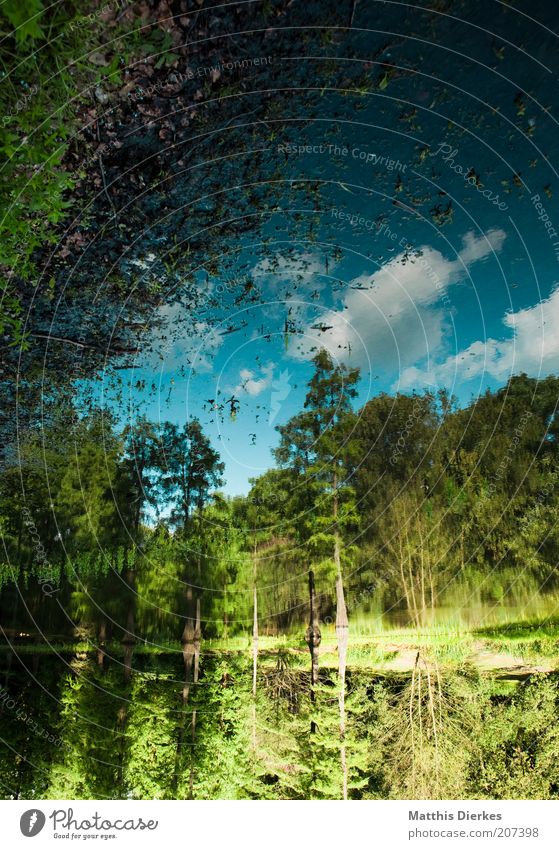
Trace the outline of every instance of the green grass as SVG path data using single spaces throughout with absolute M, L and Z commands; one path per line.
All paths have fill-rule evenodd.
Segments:
M 473 633 L 480 636 L 494 639 L 531 641 L 546 638 L 553 638 L 559 641 L 559 617 L 550 617 L 543 619 L 535 619 L 511 622 L 500 625 L 487 627 L 476 629 Z
M 520 621 L 468 631 L 456 626 L 406 627 L 382 627 L 379 620 L 374 620 L 374 627 L 363 628 L 350 623 L 347 664 L 350 670 L 384 674 L 409 674 L 419 650 L 422 658 L 442 669 L 476 669 L 485 674 L 496 674 L 501 670 L 529 670 L 533 667 L 542 667 L 548 670 L 559 669 L 559 617 L 549 619 Z M 275 667 L 279 651 L 284 651 L 289 657 L 290 667 L 295 670 L 309 670 L 309 653 L 302 627 L 289 634 L 277 636 L 263 635 L 259 637 L 259 665 L 262 671 Z M 250 662 L 253 638 L 247 633 L 226 638 L 203 639 L 200 654 L 244 655 Z M 77 643 L 62 641 L 55 644 L 17 644 L 16 651 L 21 654 L 52 655 L 55 651 L 64 656 L 79 654 L 93 655 L 98 649 L 93 641 L 83 640 Z M 337 640 L 334 625 L 323 626 L 320 653 L 320 668 L 335 671 L 338 665 Z M 134 649 L 135 656 L 181 656 L 181 647 L 179 639 L 153 645 L 139 641 Z M 115 640 L 104 647 L 107 655 L 118 658 L 123 657 L 123 645 Z M 8 645 L 0 646 L 0 651 L 11 649 Z

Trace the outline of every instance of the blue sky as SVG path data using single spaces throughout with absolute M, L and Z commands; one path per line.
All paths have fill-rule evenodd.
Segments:
M 525 371 L 536 377 L 558 370 L 559 296 L 555 293 L 556 265 L 552 257 L 529 287 L 531 259 L 523 255 L 512 223 L 498 219 L 484 232 L 452 226 L 456 233 L 416 241 L 411 252 L 398 231 L 394 241 L 388 229 L 371 237 L 379 258 L 367 256 L 363 248 L 370 245 L 371 235 L 357 224 L 334 241 L 319 244 L 275 242 L 266 248 L 278 261 L 252 254 L 248 274 L 260 296 L 256 304 L 235 304 L 236 282 L 226 281 L 222 310 L 212 310 L 211 321 L 205 313 L 192 327 L 189 311 L 179 303 L 167 309 L 167 321 L 176 329 L 184 318 L 185 334 L 175 333 L 169 351 L 149 356 L 130 376 L 129 402 L 153 418 L 180 422 L 197 415 L 226 463 L 227 493 L 247 492 L 249 479 L 272 465 L 271 449 L 277 442 L 276 426 L 301 409 L 312 368 L 309 358 L 322 345 L 344 364 L 361 368 L 359 405 L 379 392 L 411 391 L 446 386 L 464 403 L 488 387 L 501 386 L 511 374 Z M 232 416 L 230 398 L 238 399 L 238 412 Z
M 271 449 L 277 442 L 276 427 L 302 408 L 313 352 L 323 345 L 341 362 L 361 368 L 359 405 L 379 392 L 407 392 L 444 386 L 466 403 L 488 387 L 497 388 L 516 372 L 544 376 L 559 370 L 559 236 L 559 214 L 555 202 L 556 176 L 550 153 L 558 128 L 545 103 L 554 81 L 542 68 L 545 57 L 540 50 L 538 59 L 515 56 L 504 77 L 498 54 L 486 75 L 482 102 L 476 63 L 447 67 L 445 85 L 426 75 L 391 82 L 386 91 L 356 100 L 325 96 L 320 119 L 271 128 L 262 179 L 282 172 L 277 208 L 258 209 L 261 225 L 232 244 L 220 244 L 216 229 L 217 272 L 214 260 L 183 279 L 183 296 L 159 312 L 162 324 L 132 371 L 121 372 L 131 416 L 141 411 L 153 418 L 180 422 L 197 415 L 226 463 L 227 493 L 247 492 L 249 479 L 272 465 Z M 156 275 L 160 258 L 149 252 L 135 264 L 137 275 Z M 517 69 L 525 87 L 537 88 L 539 100 L 516 85 Z M 238 413 L 231 417 L 227 401 L 238 399 Z M 481 50 L 474 33 L 469 50 Z

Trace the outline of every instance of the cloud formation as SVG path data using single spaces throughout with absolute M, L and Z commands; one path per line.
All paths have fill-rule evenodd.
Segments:
M 254 371 L 246 368 L 241 369 L 239 373 L 240 382 L 235 387 L 233 391 L 234 395 L 239 395 L 244 392 L 253 397 L 257 397 L 263 392 L 271 386 L 272 382 L 275 363 L 270 362 L 269 364 L 260 368 L 261 377 L 258 377 Z
M 508 313 L 503 318 L 503 324 L 512 334 L 511 338 L 500 340 L 489 338 L 485 341 L 477 340 L 464 349 L 426 370 L 413 366 L 404 370 L 399 381 L 399 388 L 405 390 L 424 385 L 447 386 L 485 376 L 504 382 L 513 374 L 524 372 L 533 377 L 559 372 L 559 288 L 556 288 L 548 298 L 531 307 Z
M 312 356 L 312 348 L 325 347 L 336 357 L 345 359 L 351 351 L 351 362 L 362 367 L 370 363 L 375 370 L 390 375 L 401 372 L 441 352 L 452 323 L 452 303 L 448 293 L 451 287 L 468 276 L 470 267 L 475 263 L 500 251 L 506 237 L 504 230 L 494 229 L 481 236 L 468 232 L 463 238 L 463 247 L 453 260 L 447 259 L 437 250 L 429 246 L 420 247 L 421 255 L 415 256 L 404 250 L 372 274 L 363 274 L 350 281 L 339 310 L 323 312 L 321 319 L 322 325 L 309 321 L 305 329 L 305 340 L 294 355 L 304 360 Z

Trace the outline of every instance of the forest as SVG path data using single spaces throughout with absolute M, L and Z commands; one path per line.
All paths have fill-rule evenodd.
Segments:
M 323 0 L 258 0 L 217 5 L 210 0 L 4 0 L 0 9 L 0 791 L 2 799 L 244 800 L 559 799 L 558 360 L 559 290 L 549 234 L 555 191 L 556 57 L 554 4 L 531 0 L 527 13 L 483 0 L 423 0 L 419 4 Z
M 464 637 L 455 626 L 433 627 L 433 614 L 458 587 L 496 607 L 511 586 L 517 595 L 557 593 L 557 378 L 536 381 L 522 375 L 461 409 L 445 392 L 375 397 L 357 411 L 351 406 L 359 371 L 335 364 L 326 351 L 318 352 L 302 411 L 280 426 L 275 468 L 254 479 L 247 497 L 220 494 L 223 466 L 196 418 L 183 426 L 142 420 L 121 430 L 111 410 L 60 408 L 36 436 L 30 433 L 17 460 L 0 479 L 2 527 L 8 557 L 2 566 L 1 621 L 11 652 L 4 645 L 3 781 L 20 795 L 59 798 L 361 798 L 556 797 L 557 684 L 548 661 L 555 655 L 557 620 L 549 619 L 542 628 L 524 622 L 481 628 Z M 400 628 L 379 627 L 379 610 L 399 613 Z M 527 658 L 505 678 L 509 646 Z M 480 644 L 496 658 L 493 670 L 479 665 Z M 27 716 L 32 705 L 33 720 L 52 740 L 29 731 Z

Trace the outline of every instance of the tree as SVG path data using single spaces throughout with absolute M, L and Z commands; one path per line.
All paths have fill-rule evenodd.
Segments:
M 127 486 L 126 471 L 121 464 L 122 445 L 114 430 L 114 418 L 106 411 L 97 410 L 77 423 L 74 435 L 74 443 L 66 459 L 66 470 L 61 482 L 55 501 L 58 531 L 66 552 L 70 554 L 85 550 L 94 552 L 97 547 L 101 552 L 108 551 L 125 542 L 130 521 L 130 510 Z
M 348 777 L 345 740 L 345 679 L 349 624 L 345 598 L 342 565 L 342 543 L 344 530 L 357 523 L 353 490 L 349 482 L 359 456 L 359 446 L 352 437 L 355 419 L 351 411 L 351 401 L 357 394 L 356 385 L 359 379 L 359 370 L 335 365 L 329 353 L 323 349 L 313 359 L 315 371 L 309 383 L 303 412 L 293 418 L 285 425 L 277 427 L 281 437 L 280 445 L 274 453 L 278 462 L 290 466 L 301 475 L 312 499 L 307 545 L 313 553 L 331 558 L 334 563 L 336 595 L 336 632 L 338 641 L 340 737 L 340 748 L 343 799 L 347 799 Z
M 252 732 L 253 748 L 256 748 L 256 713 L 259 635 L 258 600 L 259 561 L 264 558 L 264 569 L 266 557 L 285 542 L 288 530 L 281 516 L 279 492 L 285 477 L 280 470 L 271 470 L 258 478 L 251 480 L 252 487 L 249 495 L 242 505 L 238 505 L 237 514 L 240 519 L 242 514 L 243 529 L 246 536 L 246 545 L 250 553 L 252 564 L 252 610 L 253 614 L 252 641 L 253 666 L 252 673 L 252 695 L 253 701 Z
M 122 463 L 122 444 L 114 429 L 114 417 L 106 411 L 97 410 L 77 421 L 74 433 L 74 443 L 67 459 L 67 466 L 54 501 L 58 535 L 74 585 L 74 605 L 96 625 L 100 666 L 104 659 L 104 646 L 120 600 L 115 592 L 116 573 L 124 569 L 123 553 L 128 543 L 132 518 L 129 480 L 126 467 Z
M 445 509 L 440 500 L 432 496 L 428 497 L 423 489 L 412 482 L 406 489 L 386 490 L 387 499 L 383 510 L 375 520 L 378 539 L 375 555 L 383 573 L 388 578 L 392 578 L 400 589 L 400 598 L 404 598 L 415 626 L 424 625 L 428 608 L 435 608 L 438 587 L 443 577 L 448 578 L 452 562 L 452 540 L 447 534 Z
M 160 444 L 157 432 L 157 427 L 145 417 L 140 417 L 134 423 L 127 426 L 123 433 L 125 444 L 125 455 L 124 462 L 127 469 L 133 491 L 132 500 L 134 510 L 133 527 L 134 536 L 138 534 L 145 505 L 156 508 L 157 504 L 157 492 L 156 488 L 158 464 L 160 460 Z
M 195 418 L 188 421 L 181 429 L 169 422 L 165 423 L 160 434 L 158 467 L 159 471 L 158 486 L 172 507 L 170 516 L 171 522 L 179 527 L 178 541 L 185 543 L 187 561 L 190 557 L 190 542 L 195 541 L 196 531 L 200 529 L 203 508 L 209 497 L 211 489 L 221 485 L 224 466 L 202 430 L 200 422 Z M 183 744 L 185 716 L 184 708 L 188 700 L 192 682 L 196 685 L 198 678 L 201 632 L 201 552 L 199 548 L 196 557 L 196 585 L 189 562 L 185 566 L 182 576 L 182 583 L 186 586 L 185 595 L 186 606 L 184 627 L 181 640 L 185 674 L 185 681 L 182 692 L 183 711 L 175 761 L 175 787 L 178 780 L 177 771 Z M 194 745 L 196 714 L 194 709 L 191 724 L 192 745 Z M 191 796 L 193 791 L 193 766 L 191 762 Z
M 202 507 L 207 500 L 211 490 L 221 485 L 224 466 L 220 461 L 218 453 L 212 448 L 209 439 L 204 435 L 199 419 L 193 418 L 186 423 L 182 429 L 170 422 L 165 422 L 161 430 L 159 441 L 159 452 L 157 464 L 159 472 L 158 485 L 167 505 L 173 505 L 171 519 L 174 524 L 186 529 L 194 509 Z

